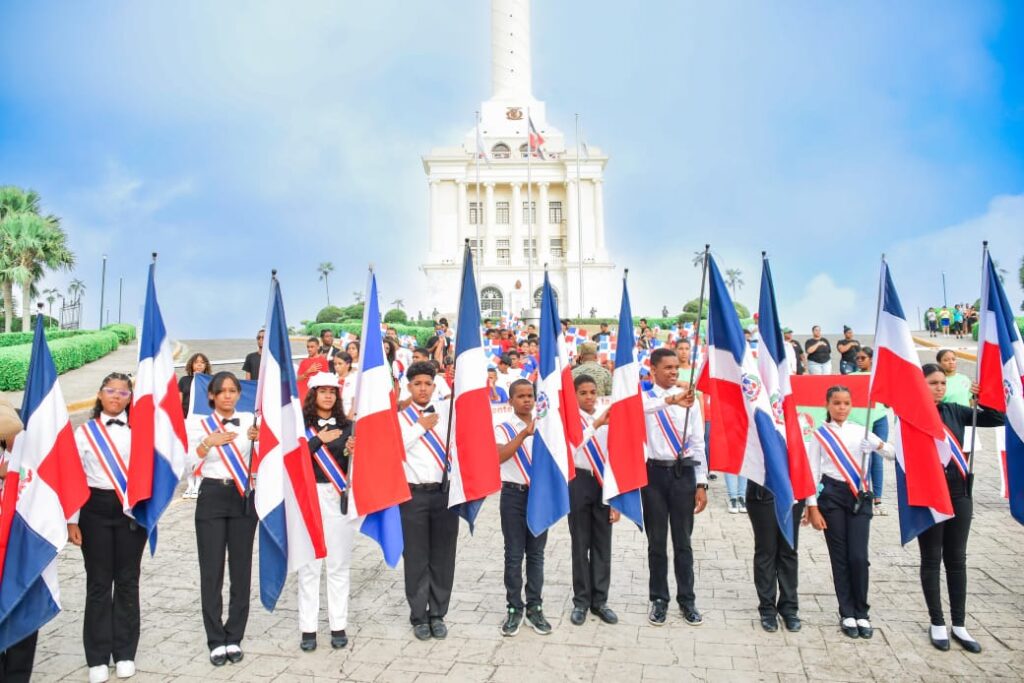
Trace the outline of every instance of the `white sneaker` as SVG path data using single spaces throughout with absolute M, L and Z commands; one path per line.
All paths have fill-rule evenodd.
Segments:
M 187 489 L 182 493 L 181 498 L 184 499 L 188 499 L 192 497 L 191 491 Z
M 106 665 L 98 665 L 98 666 L 89 667 L 88 676 L 89 683 L 104 683 L 109 680 L 109 667 Z
M 118 678 L 123 679 L 132 677 L 136 672 L 136 668 L 134 662 L 130 660 L 124 660 L 116 662 L 116 673 Z
M 737 514 L 739 511 L 739 507 L 737 499 L 731 498 L 728 505 L 728 512 L 731 514 Z

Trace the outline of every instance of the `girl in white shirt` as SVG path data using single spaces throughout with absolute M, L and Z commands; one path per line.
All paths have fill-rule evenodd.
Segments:
M 113 373 L 103 379 L 90 420 L 76 429 L 75 438 L 90 490 L 90 497 L 68 525 L 69 541 L 81 546 L 86 575 L 86 591 L 83 638 L 90 683 L 103 683 L 109 679 L 109 661 L 114 660 L 118 678 L 127 678 L 135 674 L 134 662 L 140 635 L 139 579 L 142 555 L 147 538 L 146 532 L 124 511 L 131 443 L 128 415 L 132 396 L 132 385 L 128 375 Z
M 827 418 L 825 423 L 816 429 L 808 447 L 808 454 L 814 479 L 821 482 L 821 493 L 808 499 L 806 519 L 815 529 L 824 531 L 829 554 L 843 633 L 852 638 L 872 638 L 873 630 L 869 618 L 867 597 L 869 581 L 868 547 L 870 523 L 873 512 L 872 495 L 864 473 L 865 454 L 876 451 L 891 455 L 895 452 L 894 447 L 872 434 L 866 433 L 864 427 L 847 421 L 852 408 L 851 395 L 848 387 L 834 386 L 828 389 L 826 397 Z

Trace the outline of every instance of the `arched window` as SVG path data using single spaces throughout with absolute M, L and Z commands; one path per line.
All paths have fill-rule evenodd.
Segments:
M 492 157 L 496 159 L 506 159 L 510 158 L 510 147 L 504 143 L 496 143 L 492 149 Z
M 525 143 L 519 147 L 519 151 L 520 157 L 524 159 L 527 158 L 527 144 Z
M 536 288 L 533 298 L 534 302 L 534 307 L 540 308 L 542 304 L 543 286 Z M 552 286 L 552 292 L 555 303 L 557 307 L 558 301 L 558 295 L 557 291 Z
M 503 296 L 501 292 L 497 287 L 489 286 L 482 289 L 480 299 L 481 315 L 486 318 L 500 318 L 503 310 Z

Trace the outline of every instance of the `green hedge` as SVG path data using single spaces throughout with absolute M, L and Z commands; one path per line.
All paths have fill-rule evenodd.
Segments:
M 48 342 L 58 374 L 71 370 L 98 359 L 118 348 L 118 335 L 112 331 L 104 330 L 76 335 Z M 11 391 L 24 389 L 31 353 L 31 344 L 24 344 L 15 347 L 0 348 L 0 390 Z
M 103 330 L 114 332 L 118 337 L 120 344 L 126 344 L 135 340 L 136 336 L 136 329 L 135 325 L 118 323 L 119 324 L 111 324 L 104 327 Z
M 323 329 L 330 329 L 336 336 L 341 332 L 345 332 L 360 335 L 362 331 L 362 321 L 346 321 L 339 323 L 314 323 L 306 325 L 306 333 L 312 336 L 318 336 Z M 388 325 L 394 328 L 400 336 L 412 335 L 417 339 L 418 346 L 425 346 L 430 339 L 435 336 L 433 329 L 399 324 Z
M 1020 316 L 1015 318 L 1016 323 L 1022 337 L 1024 337 L 1024 316 Z M 974 341 L 978 341 L 979 329 L 979 323 L 974 323 L 972 327 L 972 336 Z
M 11 333 L 0 333 L 0 348 L 15 346 L 32 343 L 34 332 L 13 332 Z M 69 337 L 76 336 L 93 332 L 93 330 L 68 330 L 50 329 L 45 332 L 47 339 L 53 341 Z

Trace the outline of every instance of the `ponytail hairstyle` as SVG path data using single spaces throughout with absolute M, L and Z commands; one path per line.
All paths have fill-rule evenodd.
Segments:
M 828 405 L 833 395 L 844 392 L 850 393 L 849 388 L 843 385 L 834 385 L 828 389 L 826 395 L 826 422 L 832 422 L 832 417 L 828 410 Z
M 922 366 L 922 372 L 925 377 L 935 373 L 941 373 L 945 375 L 944 371 L 938 364 L 934 363 L 927 363 Z
M 113 381 L 123 381 L 127 383 L 129 391 L 133 391 L 133 384 L 130 376 L 126 374 L 118 372 L 113 372 L 104 377 L 101 383 L 100 391 Z M 102 404 L 98 396 L 92 409 L 90 419 L 98 419 L 102 413 Z M 130 416 L 131 400 L 125 407 L 126 417 Z

